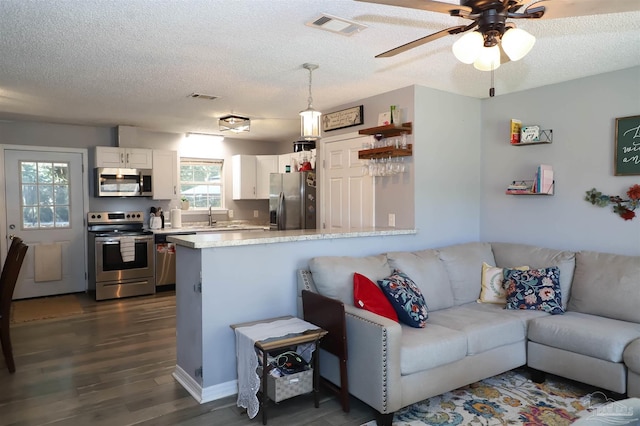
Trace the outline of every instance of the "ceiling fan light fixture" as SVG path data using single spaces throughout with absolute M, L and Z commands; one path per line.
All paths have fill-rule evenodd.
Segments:
M 250 118 L 231 114 L 219 118 L 218 122 L 220 131 L 230 131 L 235 133 L 248 132 L 250 131 Z
M 312 72 L 319 67 L 317 64 L 304 63 L 302 68 L 309 70 L 309 90 L 308 105 L 307 109 L 300 112 L 301 122 L 301 138 L 308 141 L 320 139 L 321 135 L 321 130 L 320 123 L 322 113 L 315 110 L 312 105 L 313 100 L 312 99 L 311 89 L 312 83 Z
M 481 71 L 491 71 L 499 68 L 500 64 L 500 48 L 497 44 L 496 46 L 482 48 L 481 52 L 477 59 L 473 63 L 475 68 Z
M 524 30 L 517 28 L 510 28 L 503 34 L 501 42 L 502 48 L 509 57 L 511 61 L 516 61 L 521 59 L 528 54 L 533 47 L 536 41 L 536 37 Z
M 484 45 L 484 40 L 482 34 L 477 31 L 473 31 L 462 36 L 452 45 L 452 50 L 456 58 L 463 63 L 470 64 L 476 60 L 481 53 Z

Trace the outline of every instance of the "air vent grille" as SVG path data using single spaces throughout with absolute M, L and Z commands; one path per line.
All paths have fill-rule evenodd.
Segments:
M 367 28 L 367 26 L 354 21 L 324 13 L 313 20 L 306 23 L 305 25 L 312 27 L 344 35 L 345 36 L 350 36 Z
M 187 96 L 190 98 L 208 100 L 214 100 L 219 98 L 219 96 L 210 95 L 199 93 L 194 92 Z

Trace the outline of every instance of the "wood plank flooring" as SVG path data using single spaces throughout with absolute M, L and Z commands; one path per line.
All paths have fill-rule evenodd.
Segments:
M 13 375 L 8 373 L 4 361 L 0 356 L 0 426 L 49 425 L 103 426 L 150 425 L 228 426 L 261 425 L 261 414 L 250 420 L 244 411 L 236 407 L 234 396 L 199 405 L 171 376 L 176 363 L 175 338 L 175 292 L 164 292 L 151 296 L 96 302 L 83 293 L 78 295 L 85 313 L 63 318 L 42 320 L 12 325 L 11 330 L 17 371 Z M 355 398 L 351 399 L 351 413 L 343 413 L 335 395 L 322 390 L 320 408 L 314 408 L 312 395 L 305 395 L 268 406 L 268 426 L 358 426 L 374 418 L 372 409 Z

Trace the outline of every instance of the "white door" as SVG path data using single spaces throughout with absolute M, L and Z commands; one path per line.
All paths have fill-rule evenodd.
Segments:
M 355 228 L 365 228 L 374 226 L 374 182 L 372 177 L 364 174 L 362 166 L 368 162 L 358 159 L 358 151 L 362 149 L 363 143 L 370 140 L 371 136 L 345 136 L 341 139 L 323 141 L 322 150 L 324 163 L 322 182 L 323 198 L 322 196 L 323 213 L 322 224 L 325 229 L 333 231 L 345 231 Z
M 82 169 L 82 154 L 75 152 L 55 152 L 6 149 L 4 153 L 5 158 L 6 226 L 7 234 L 21 237 L 29 247 L 14 294 L 14 299 L 27 298 L 85 291 L 87 286 L 85 275 L 86 242 L 84 224 L 84 188 L 85 180 Z

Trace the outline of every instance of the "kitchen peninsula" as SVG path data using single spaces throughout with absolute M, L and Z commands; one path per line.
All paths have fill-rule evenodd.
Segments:
M 387 251 L 410 250 L 424 248 L 427 244 L 418 235 L 417 230 L 385 229 L 354 229 L 344 232 L 331 232 L 319 230 L 269 231 L 259 232 L 233 232 L 174 236 L 167 238 L 178 245 L 176 269 L 177 364 L 173 375 L 199 402 L 203 403 L 237 393 L 237 375 L 235 337 L 229 325 L 280 316 L 297 314 L 296 270 L 306 268 L 310 257 L 331 255 L 338 256 L 369 255 Z

